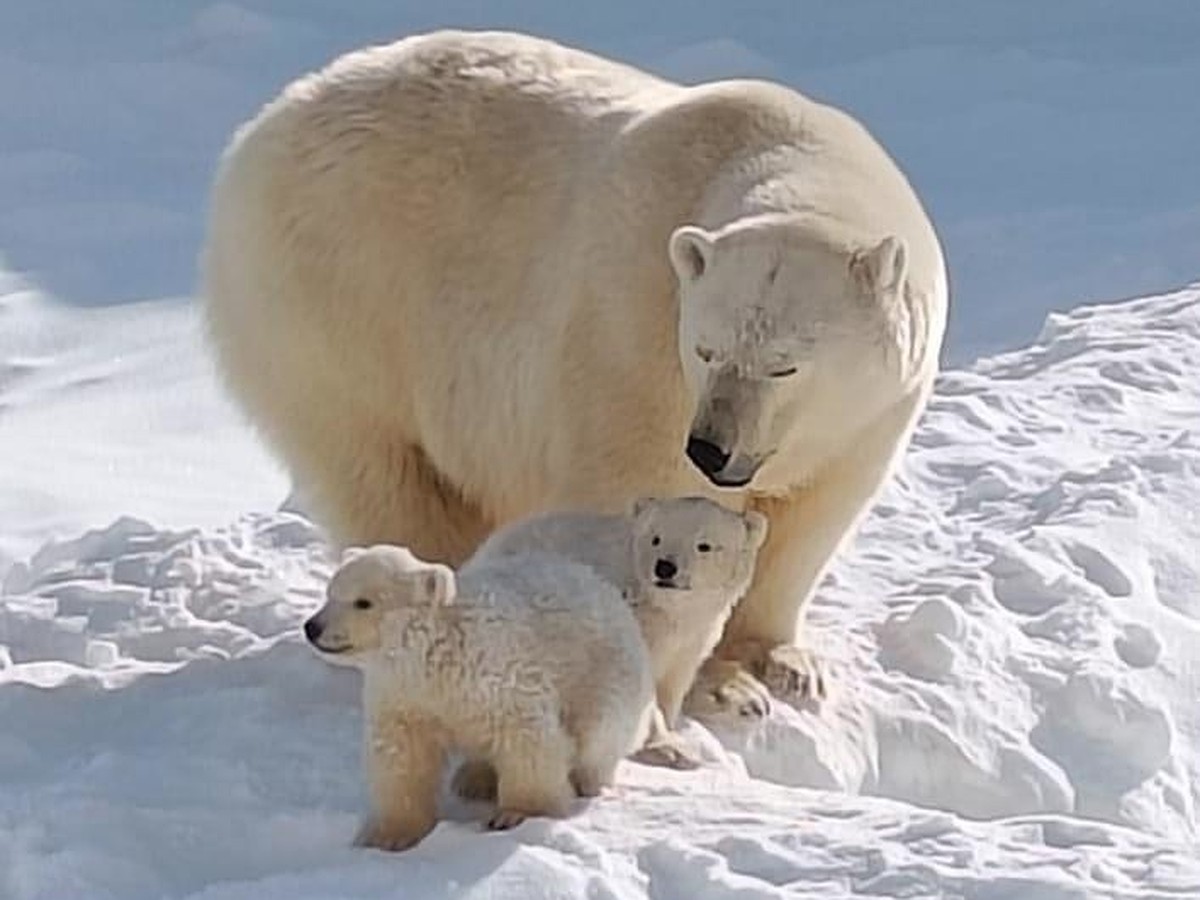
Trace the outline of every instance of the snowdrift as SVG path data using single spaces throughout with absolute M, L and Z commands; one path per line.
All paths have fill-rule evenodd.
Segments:
M 688 723 L 713 763 L 694 773 L 623 764 L 618 788 L 562 821 L 533 820 L 505 835 L 481 832 L 478 809 L 447 800 L 447 820 L 415 850 L 394 856 L 348 847 L 362 806 L 357 675 L 325 665 L 303 646 L 297 627 L 318 604 L 330 563 L 317 530 L 299 514 L 277 510 L 189 529 L 135 514 L 38 549 L 5 567 L 0 616 L 0 897 L 13 900 L 321 897 L 704 898 L 962 897 L 970 900 L 1200 897 L 1200 517 L 1200 286 L 1175 293 L 1051 317 L 1035 345 L 944 374 L 902 470 L 821 590 L 811 620 L 812 641 L 835 665 L 834 695 L 819 709 L 780 708 L 756 731 L 736 722 Z M 43 431 L 21 431 L 23 395 L 36 374 L 80 411 L 109 391 L 128 391 L 140 360 L 117 350 L 137 307 L 96 313 L 92 332 L 111 336 L 109 366 L 98 369 L 50 344 L 0 380 L 0 409 L 14 409 L 4 442 L 19 442 L 24 466 Z M 235 428 L 202 404 L 196 445 L 215 459 L 210 490 L 228 496 Z M 0 347 L 15 333 L 7 326 L 45 313 L 36 303 L 0 307 Z M 208 376 L 181 357 L 171 368 L 184 381 Z M 189 474 L 199 497 L 205 469 L 198 459 Z M 83 485 L 65 481 L 61 503 Z

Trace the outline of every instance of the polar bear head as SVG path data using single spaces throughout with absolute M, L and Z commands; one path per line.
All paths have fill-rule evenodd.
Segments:
M 323 654 L 350 662 L 380 648 L 382 644 L 381 627 L 388 615 L 407 609 L 427 609 L 452 602 L 456 592 L 456 582 L 453 570 L 443 565 L 423 561 L 404 548 L 390 545 L 377 545 L 366 548 L 350 548 L 345 553 L 341 564 L 328 584 L 325 603 L 317 613 L 304 623 L 304 633 L 309 642 Z
M 906 375 L 896 371 L 893 348 L 908 335 L 903 300 L 908 266 L 906 244 L 894 235 L 865 239 L 837 226 L 784 216 L 762 216 L 734 222 L 714 232 L 688 224 L 673 231 L 667 249 L 679 282 L 679 350 L 684 377 L 696 404 L 685 451 L 692 464 L 715 486 L 769 491 L 789 488 L 808 474 L 788 470 L 788 459 L 803 459 L 813 467 L 852 440 L 854 434 L 895 398 Z
M 766 517 L 754 511 L 739 514 L 705 498 L 691 497 L 665 499 L 642 497 L 632 507 L 632 533 L 635 582 L 642 587 L 690 591 L 714 591 L 742 593 L 751 580 L 758 551 L 765 539 L 768 525 Z

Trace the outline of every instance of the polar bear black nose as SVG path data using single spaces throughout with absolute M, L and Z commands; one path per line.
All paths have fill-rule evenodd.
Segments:
M 657 579 L 664 580 L 668 580 L 674 577 L 678 570 L 677 565 L 671 560 L 664 558 L 660 558 L 655 562 L 654 573 Z
M 726 466 L 731 455 L 710 441 L 693 436 L 689 438 L 686 449 L 687 456 L 696 467 L 707 476 L 712 477 L 721 471 Z
M 304 633 L 309 642 L 315 642 L 319 637 L 323 629 L 315 617 L 305 621 L 303 628 Z

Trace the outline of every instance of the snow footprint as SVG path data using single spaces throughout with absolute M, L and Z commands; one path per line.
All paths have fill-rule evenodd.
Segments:
M 1081 570 L 1084 577 L 1090 582 L 1097 585 L 1110 596 L 1116 598 L 1127 598 L 1133 594 L 1133 582 L 1118 563 L 1100 549 L 1078 540 L 1063 541 L 1063 550 L 1071 561 Z
M 879 779 L 874 793 L 914 804 L 948 810 L 970 818 L 985 819 L 1040 812 L 1065 812 L 1073 808 L 1074 798 L 1070 783 L 1055 763 L 1017 739 L 996 740 L 983 747 L 964 740 L 962 735 L 924 711 L 910 711 L 893 714 L 880 712 L 876 728 L 878 737 Z
M 919 679 L 937 682 L 944 681 L 950 675 L 955 663 L 958 647 L 966 634 L 967 624 L 964 615 L 956 606 L 941 598 L 932 598 L 924 601 L 907 613 L 895 613 L 879 626 L 877 632 L 880 651 L 880 663 L 886 668 L 894 668 Z
M 654 842 L 638 852 L 639 866 L 648 878 L 647 893 L 652 900 L 689 896 L 695 897 L 712 896 L 735 898 L 739 900 L 783 900 L 791 894 L 767 880 L 731 870 L 725 857 L 709 850 L 687 844 L 678 839 L 671 838 Z
M 1133 668 L 1149 668 L 1156 664 L 1161 654 L 1162 646 L 1160 639 L 1150 628 L 1136 623 L 1126 623 L 1114 640 L 1114 649 L 1120 659 L 1127 665 Z
M 981 537 L 977 539 L 977 548 L 993 557 L 984 568 L 993 578 L 994 596 L 999 603 L 1014 613 L 1037 616 L 1044 614 L 1072 597 L 1088 593 L 1086 586 L 1074 578 L 1053 560 L 1026 548 L 1014 541 L 999 541 Z
M 1147 780 L 1170 761 L 1174 734 L 1174 726 L 1168 709 L 1142 695 L 1128 682 L 1107 671 L 1085 670 L 1072 675 L 1058 692 L 1050 697 L 1040 722 L 1030 735 L 1034 745 L 1062 766 L 1077 789 L 1096 798 L 1114 799 Z

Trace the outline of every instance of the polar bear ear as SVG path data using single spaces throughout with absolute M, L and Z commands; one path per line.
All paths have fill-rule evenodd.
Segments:
M 751 549 L 757 551 L 765 541 L 769 527 L 769 521 L 766 516 L 759 512 L 751 510 L 743 514 L 748 536 L 748 543 Z
M 433 564 L 422 574 L 422 588 L 426 598 L 432 605 L 448 605 L 454 601 L 456 594 L 456 580 L 453 570 L 443 564 Z
M 698 226 L 686 225 L 677 228 L 670 237 L 668 250 L 671 262 L 681 284 L 690 284 L 702 276 L 710 265 L 713 248 L 713 240 L 708 232 Z
M 660 502 L 657 497 L 649 496 L 641 496 L 634 500 L 630 512 L 632 518 L 639 518 L 642 514 L 646 512 L 654 505 Z
M 852 257 L 850 265 L 852 273 L 863 289 L 878 297 L 895 295 L 901 291 L 907 275 L 908 264 L 906 243 L 898 237 L 889 235 L 873 247 L 856 252 Z

